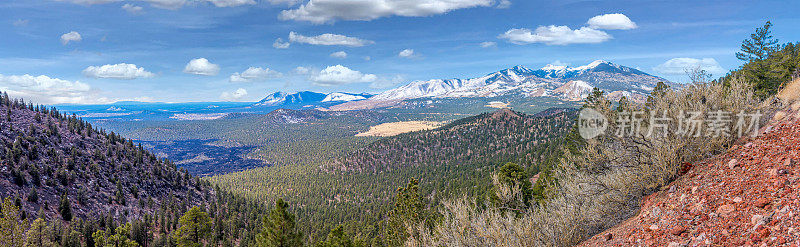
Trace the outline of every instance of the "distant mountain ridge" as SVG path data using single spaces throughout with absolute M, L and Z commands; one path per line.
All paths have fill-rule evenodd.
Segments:
M 489 98 L 510 95 L 528 97 L 553 97 L 566 101 L 579 101 L 587 97 L 595 87 L 605 91 L 613 101 L 623 96 L 637 102 L 643 101 L 658 82 L 664 82 L 670 85 L 676 85 L 663 78 L 651 75 L 636 69 L 601 60 L 596 60 L 586 65 L 574 67 L 549 64 L 539 69 L 532 69 L 521 65 L 491 73 L 481 77 L 466 79 L 436 79 L 424 81 L 414 81 L 407 84 L 375 95 L 364 93 L 359 94 L 353 93 L 337 92 L 328 94 L 305 91 L 290 94 L 283 92 L 277 92 L 252 105 L 260 107 L 304 108 L 311 107 L 323 107 L 332 110 L 348 110 L 381 108 L 395 106 L 401 101 L 422 98 Z
M 533 97 L 550 96 L 557 97 L 567 100 L 575 100 L 585 97 L 586 88 L 598 87 L 608 92 L 620 91 L 635 94 L 646 94 L 655 87 L 658 82 L 668 82 L 666 79 L 650 75 L 639 70 L 605 61 L 597 60 L 587 65 L 575 67 L 548 65 L 540 69 L 535 70 L 522 66 L 516 66 L 512 68 L 492 73 L 485 76 L 469 79 L 437 79 L 425 81 L 416 81 L 400 87 L 386 91 L 371 98 L 370 101 L 382 101 L 410 99 L 428 97 L 492 97 L 509 94 L 522 94 Z M 566 89 L 561 87 L 570 84 Z
M 341 103 L 368 99 L 374 95 L 366 93 L 358 94 L 354 93 L 336 92 L 327 94 L 308 91 L 303 91 L 291 94 L 284 92 L 276 92 L 256 103 L 252 106 L 272 107 L 295 106 L 304 106 L 308 105 L 315 106 L 321 104 Z

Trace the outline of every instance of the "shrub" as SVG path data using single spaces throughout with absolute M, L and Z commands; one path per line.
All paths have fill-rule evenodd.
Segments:
M 610 133 L 587 141 L 578 152 L 565 152 L 554 175 L 559 183 L 550 190 L 549 200 L 540 205 L 535 205 L 519 216 L 505 215 L 500 208 L 490 208 L 483 210 L 466 198 L 445 202 L 441 212 L 443 220 L 430 231 L 423 231 L 418 237 L 410 238 L 407 243 L 413 245 L 438 246 L 568 246 L 576 244 L 634 215 L 637 210 L 641 198 L 660 189 L 678 176 L 680 165 L 686 162 L 694 162 L 722 152 L 734 142 L 738 133 L 714 138 L 680 134 L 677 121 L 669 121 L 667 130 L 647 136 L 650 114 L 673 116 L 692 111 L 707 113 L 718 110 L 736 113 L 761 111 L 765 116 L 760 119 L 762 125 L 777 106 L 762 103 L 754 96 L 751 84 L 738 80 L 731 80 L 727 86 L 717 82 L 696 82 L 677 90 L 666 89 L 661 93 L 653 95 L 647 105 L 628 105 L 632 110 L 643 112 L 645 117 L 641 130 L 627 136 L 620 137 Z M 622 113 L 611 110 L 609 104 L 591 104 L 611 121 L 611 131 L 618 127 L 614 122 Z

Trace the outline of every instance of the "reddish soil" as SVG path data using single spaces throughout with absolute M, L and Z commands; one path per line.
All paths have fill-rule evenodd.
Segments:
M 585 241 L 581 246 L 800 246 L 800 122 L 795 114 L 790 114 L 786 119 L 770 125 L 759 137 L 734 146 L 726 153 L 705 161 L 687 166 L 688 172 L 661 191 L 644 198 L 638 215 Z

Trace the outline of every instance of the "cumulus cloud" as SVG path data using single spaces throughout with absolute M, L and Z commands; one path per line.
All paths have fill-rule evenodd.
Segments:
M 144 8 L 140 6 L 136 6 L 132 4 L 126 3 L 121 8 L 128 12 L 132 14 L 136 14 L 141 12 L 143 9 Z
M 142 0 L 149 3 L 150 3 L 151 6 L 158 8 L 164 9 L 175 10 L 180 8 L 187 4 L 188 0 Z
M 484 48 L 495 47 L 497 46 L 497 43 L 495 42 L 483 42 L 479 44 L 480 46 Z
M 77 42 L 82 40 L 82 39 L 81 35 L 77 32 L 75 31 L 71 31 L 71 32 L 63 34 L 62 34 L 60 38 L 63 45 L 67 45 L 70 42 Z
M 654 68 L 655 71 L 663 74 L 670 75 L 685 75 L 687 71 L 692 69 L 699 68 L 708 72 L 712 74 L 722 74 L 726 72 L 726 70 L 722 68 L 716 60 L 712 58 L 703 58 L 699 59 L 693 58 L 675 58 L 671 59 L 660 65 Z
M 547 45 L 591 44 L 604 42 L 614 38 L 603 30 L 625 30 L 637 28 L 637 25 L 626 16 L 622 14 L 605 14 L 592 17 L 587 23 L 589 25 L 577 29 L 573 29 L 567 26 L 558 26 L 554 25 L 544 26 L 540 26 L 533 30 L 525 28 L 514 28 L 498 36 L 498 38 L 505 39 L 512 43 L 521 45 L 535 43 L 543 43 Z
M 497 5 L 496 8 L 503 9 L 509 8 L 512 4 L 510 0 L 500 0 Z
M 277 49 L 286 49 L 290 47 L 291 43 L 287 42 L 283 42 L 285 41 L 281 38 L 277 38 L 273 44 L 273 47 Z
M 103 78 L 118 79 L 129 80 L 139 78 L 148 78 L 156 75 L 143 69 L 145 68 L 138 67 L 134 64 L 119 63 L 113 65 L 109 64 L 100 66 L 90 66 L 83 70 L 83 74 L 88 77 L 97 78 Z
M 324 69 L 315 75 L 313 75 L 310 79 L 314 84 L 322 86 L 330 86 L 347 84 L 352 83 L 373 82 L 377 80 L 377 76 L 373 74 L 367 74 L 357 71 L 351 69 L 341 65 L 336 65 L 334 66 L 330 66 Z
M 339 52 L 335 52 L 331 54 L 330 53 L 330 57 L 336 58 L 340 58 L 342 59 L 347 58 L 348 54 L 346 52 L 342 51 L 337 51 Z
M 196 58 L 198 59 L 193 59 L 185 66 L 184 73 L 200 75 L 209 76 L 213 76 L 218 74 L 220 67 L 216 64 L 211 63 L 205 58 Z
M 599 43 L 609 40 L 613 37 L 605 32 L 587 27 L 583 27 L 579 29 L 574 30 L 566 26 L 557 26 L 552 25 L 548 26 L 540 26 L 534 31 L 523 28 L 509 30 L 505 33 L 497 37 L 505 39 L 514 44 L 520 44 L 543 43 L 547 45 L 561 45 L 576 44 Z
M 59 0 L 77 4 L 85 5 L 104 4 L 122 1 L 120 0 Z
M 312 69 L 306 67 L 298 66 L 293 71 L 293 73 L 300 75 L 306 75 L 311 74 L 312 70 Z
M 108 99 L 97 97 L 93 97 L 90 93 L 90 85 L 76 81 L 70 81 L 56 78 L 52 78 L 44 75 L 34 76 L 28 74 L 22 75 L 4 75 L 0 74 L 0 90 L 8 92 L 12 97 L 20 97 L 30 101 L 42 104 L 82 103 L 108 103 Z
M 617 30 L 625 30 L 634 29 L 638 26 L 626 16 L 623 14 L 615 13 L 617 14 L 608 14 L 600 15 L 590 18 L 587 23 L 590 28 L 598 29 Z
M 311 0 L 295 9 L 285 10 L 279 14 L 279 19 L 286 20 L 306 21 L 314 23 L 329 23 L 338 20 L 356 20 L 367 21 L 390 16 L 419 17 L 443 14 L 453 10 L 477 7 L 491 7 L 496 2 L 493 0 L 375 0 L 371 1 L 361 0 L 357 1 L 349 0 Z
M 316 36 L 305 36 L 294 32 L 290 32 L 289 37 L 289 41 L 295 43 L 302 43 L 314 45 L 321 45 L 332 46 L 336 45 L 340 46 L 359 47 L 374 44 L 374 41 L 367 40 L 336 34 L 327 33 Z
M 253 0 L 207 0 L 216 6 L 217 7 L 233 7 L 245 5 L 253 5 L 257 3 Z
M 418 56 L 413 49 L 404 49 L 398 53 L 398 56 L 404 58 L 412 58 Z
M 233 74 L 229 77 L 229 82 L 248 82 L 259 81 L 274 78 L 278 78 L 283 76 L 283 74 L 279 72 L 266 68 L 254 67 L 250 67 L 243 72 L 239 73 L 237 72 Z
M 232 92 L 222 92 L 220 96 L 220 99 L 227 101 L 235 101 L 239 100 L 248 94 L 247 90 L 246 90 L 242 88 L 238 88 L 238 89 Z

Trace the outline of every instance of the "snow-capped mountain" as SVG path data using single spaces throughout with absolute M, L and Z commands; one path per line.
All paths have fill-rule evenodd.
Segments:
M 292 94 L 290 94 L 283 92 L 276 92 L 268 96 L 255 104 L 253 106 L 274 106 L 295 105 L 312 104 L 321 102 L 327 95 L 322 93 L 318 93 L 309 91 L 303 91 Z
M 374 96 L 368 101 L 381 101 L 398 100 L 428 97 L 491 97 L 509 94 L 521 94 L 532 97 L 553 96 L 568 100 L 574 100 L 586 97 L 594 86 L 609 92 L 614 91 L 621 91 L 633 93 L 647 93 L 660 81 L 667 82 L 666 79 L 650 75 L 636 69 L 615 64 L 607 61 L 597 60 L 587 65 L 575 67 L 549 65 L 537 70 L 530 69 L 523 66 L 519 66 L 489 74 L 485 76 L 471 79 L 439 79 L 424 81 L 416 81 Z
M 348 93 L 340 92 L 334 92 L 336 93 L 331 93 L 326 96 L 321 102 L 348 102 L 353 101 L 364 100 L 373 96 L 373 95 L 365 93 L 359 94 Z
M 553 95 L 560 95 L 563 99 L 568 100 L 580 100 L 587 97 L 591 92 L 594 87 L 583 81 L 579 80 L 570 81 L 552 91 Z
M 364 93 L 359 94 L 338 92 L 327 94 L 308 91 L 304 91 L 290 94 L 283 92 L 276 92 L 256 103 L 252 106 L 271 107 L 298 106 L 316 106 L 325 103 L 329 104 L 332 103 L 340 103 L 352 101 L 364 100 L 373 96 L 372 94 Z

